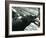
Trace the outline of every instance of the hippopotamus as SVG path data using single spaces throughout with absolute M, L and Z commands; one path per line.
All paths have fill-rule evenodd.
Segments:
M 34 20 L 36 17 L 37 16 L 33 16 L 29 15 L 31 16 L 24 16 L 20 18 L 22 19 L 18 19 L 17 17 L 16 21 L 14 17 L 13 21 L 14 20 L 12 24 L 12 31 L 22 31 L 32 22 L 34 22 Z

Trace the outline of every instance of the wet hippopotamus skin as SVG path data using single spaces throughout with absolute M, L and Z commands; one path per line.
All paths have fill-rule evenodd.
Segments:
M 34 20 L 36 17 L 37 16 L 33 16 L 29 15 L 31 16 L 27 16 L 20 18 L 22 19 L 15 19 L 17 20 L 13 19 L 14 20 L 12 24 L 12 31 L 22 31 L 32 22 L 34 22 Z

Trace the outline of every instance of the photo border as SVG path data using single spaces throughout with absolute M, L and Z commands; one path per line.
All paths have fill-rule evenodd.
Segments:
M 18 37 L 29 36 L 36 36 L 45 35 L 45 3 L 39 2 L 30 2 L 18 1 L 5 1 L 5 37 Z M 19 4 L 17 3 L 22 4 L 20 3 L 25 4 L 32 4 L 39 5 L 43 5 L 43 33 L 32 34 L 28 34 L 16 35 L 8 35 L 9 33 L 9 29 L 8 31 L 9 27 L 9 22 L 8 24 L 9 20 L 9 6 L 10 2 L 12 4 L 17 4 L 15 3 Z

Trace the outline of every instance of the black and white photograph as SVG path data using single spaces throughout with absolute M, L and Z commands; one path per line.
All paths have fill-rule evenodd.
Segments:
M 33 31 L 38 30 L 39 27 L 40 29 L 40 8 L 27 7 L 12 7 L 12 31 L 30 31 L 35 30 Z
M 44 16 L 43 11 L 44 7 L 43 9 L 43 4 L 36 4 L 32 3 L 34 4 L 30 4 L 26 3 L 28 4 L 24 3 L 20 2 L 22 3 L 11 3 L 7 6 L 9 7 L 8 10 L 9 15 L 8 18 L 9 16 L 8 21 L 9 19 L 8 24 L 8 32 L 9 34 L 7 35 L 24 35 L 33 34 L 31 35 L 36 34 L 36 35 L 39 34 L 43 34 L 44 30 L 43 32 L 44 29 L 44 25 L 43 27 L 44 23 L 43 24 L 44 20 L 44 18 L 43 14 Z

